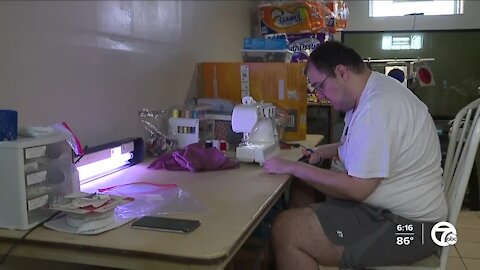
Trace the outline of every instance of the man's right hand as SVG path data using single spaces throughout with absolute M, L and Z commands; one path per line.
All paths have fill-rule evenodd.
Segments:
M 316 148 L 308 149 L 302 147 L 302 152 L 304 157 L 309 157 L 308 162 L 310 164 L 317 164 L 323 161 L 323 156 L 321 152 Z

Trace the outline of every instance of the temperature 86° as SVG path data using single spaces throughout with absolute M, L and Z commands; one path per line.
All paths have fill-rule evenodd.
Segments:
M 396 239 L 396 244 L 399 246 L 403 245 L 407 246 L 411 244 L 410 243 L 414 240 L 414 237 L 412 236 L 397 236 Z

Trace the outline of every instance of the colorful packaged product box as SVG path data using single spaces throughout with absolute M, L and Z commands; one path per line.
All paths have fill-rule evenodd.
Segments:
M 307 89 L 306 76 L 304 75 L 305 63 L 252 63 L 230 62 L 210 62 L 198 64 L 198 81 L 199 95 L 202 97 L 221 98 L 229 100 L 239 104 L 244 95 L 250 95 L 257 101 L 261 101 L 270 102 L 288 113 L 288 121 L 283 134 L 282 140 L 287 141 L 297 141 L 306 139 L 306 123 L 307 101 L 306 97 Z
M 321 32 L 325 27 L 325 15 L 328 9 L 322 2 L 314 1 L 300 1 L 292 2 L 280 2 L 263 4 L 259 5 L 259 9 L 260 31 L 262 35 L 278 33 L 294 33 Z

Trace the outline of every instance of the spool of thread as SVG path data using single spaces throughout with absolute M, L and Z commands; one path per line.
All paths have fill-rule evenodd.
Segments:
M 191 118 L 191 112 L 189 110 L 185 110 L 183 111 L 184 113 L 184 118 Z
M 212 148 L 213 147 L 213 143 L 212 140 L 207 140 L 205 143 L 205 148 Z
M 14 110 L 0 110 L 0 141 L 8 141 L 15 140 L 17 139 L 18 121 L 18 112 Z
M 179 110 L 177 109 L 173 109 L 172 112 L 172 117 L 175 118 L 179 118 Z
M 220 141 L 218 140 L 213 140 L 212 142 L 212 146 L 218 149 L 219 151 L 220 149 Z
M 195 119 L 198 118 L 198 112 L 196 110 L 192 110 L 194 111 L 191 111 L 191 116 L 193 117 L 190 117 Z
M 220 151 L 224 152 L 228 150 L 228 145 L 226 141 L 224 140 L 220 140 Z

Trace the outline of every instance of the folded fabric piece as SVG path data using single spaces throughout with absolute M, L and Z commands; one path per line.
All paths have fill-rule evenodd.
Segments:
M 204 148 L 200 143 L 195 143 L 186 146 L 184 149 L 176 151 L 172 153 L 165 153 L 155 160 L 148 168 L 161 170 L 162 169 L 174 171 L 183 170 L 187 170 L 194 172 L 205 170 L 221 170 L 235 168 L 240 164 L 235 160 L 225 156 L 224 154 L 216 148 Z

